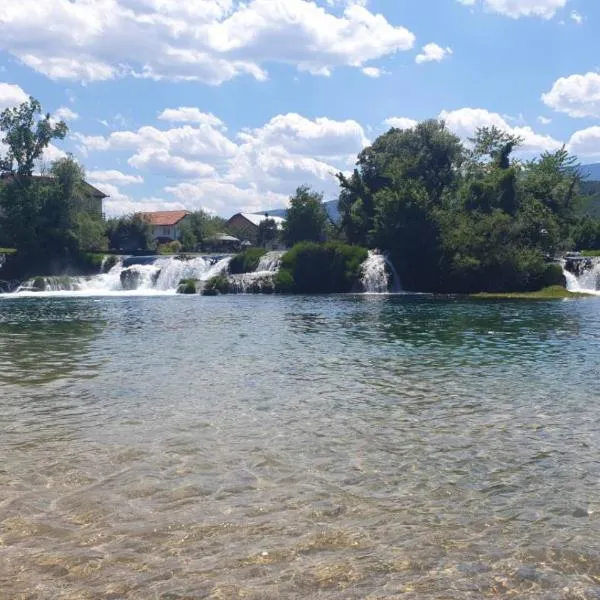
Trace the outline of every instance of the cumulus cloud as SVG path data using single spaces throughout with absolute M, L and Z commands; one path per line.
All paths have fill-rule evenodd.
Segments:
M 385 74 L 385 71 L 382 69 L 374 67 L 364 67 L 362 70 L 363 74 L 371 78 L 378 78 Z
M 452 54 L 453 50 L 449 47 L 444 48 L 434 43 L 430 43 L 423 46 L 421 53 L 418 54 L 415 59 L 416 63 L 420 64 L 428 62 L 440 62 Z
M 494 126 L 502 130 L 523 138 L 522 151 L 531 153 L 558 150 L 563 144 L 550 136 L 536 133 L 530 126 L 511 126 L 504 117 L 497 113 L 482 109 L 469 108 L 465 107 L 454 111 L 442 111 L 438 117 L 445 121 L 449 129 L 464 139 L 472 137 L 477 128 Z
M 132 167 L 152 174 L 175 179 L 174 183 L 167 186 L 164 190 L 192 208 L 202 208 L 226 214 L 239 210 L 262 209 L 272 206 L 283 206 L 296 187 L 306 183 L 328 194 L 337 194 L 336 172 L 349 170 L 356 158 L 357 153 L 369 143 L 362 125 L 352 120 L 340 121 L 324 118 L 310 119 L 295 113 L 275 116 L 261 127 L 243 130 L 234 136 L 227 136 L 222 123 L 214 116 L 215 126 L 201 124 L 163 129 L 147 125 L 134 131 L 122 130 L 105 136 L 99 135 L 87 136 L 79 133 L 72 135 L 85 153 L 104 152 L 108 151 L 128 154 L 127 163 Z M 110 184 L 124 183 L 113 170 L 99 178 Z M 190 118 L 198 114 L 194 111 L 185 111 L 180 114 L 166 113 L 171 118 Z
M 232 0 L 201 0 L 185 3 L 173 0 L 46 0 L 5 0 L 0 21 L 0 48 L 20 59 L 23 63 L 53 79 L 96 81 L 129 76 L 145 78 L 196 81 L 217 85 L 244 74 L 263 81 L 268 77 L 267 69 L 270 64 L 283 63 L 316 75 L 327 75 L 342 65 L 361 69 L 366 63 L 413 47 L 416 36 L 403 26 L 391 24 L 383 15 L 371 12 L 364 2 L 345 2 L 338 15 L 313 0 L 251 0 L 245 3 Z
M 87 173 L 87 177 L 90 181 L 108 183 L 119 185 L 141 184 L 145 181 L 141 175 L 126 174 L 118 170 L 94 170 Z
M 68 107 L 63 106 L 58 109 L 54 112 L 54 116 L 56 120 L 73 121 L 79 119 L 79 115 Z
M 546 19 L 551 19 L 558 11 L 566 6 L 569 0 L 457 0 L 462 4 L 473 7 L 480 4 L 488 10 L 512 18 L 517 19 L 521 17 L 540 17 Z
M 223 127 L 223 121 L 211 113 L 202 113 L 198 107 L 180 107 L 178 108 L 174 108 L 166 109 L 159 114 L 158 118 L 165 121 L 187 123 L 205 124 L 215 127 Z
M 594 126 L 592 127 L 578 131 L 572 135 L 569 141 L 568 146 L 569 151 L 574 154 L 587 160 L 600 160 L 600 126 Z
M 0 82 L 0 111 L 4 110 L 7 108 L 15 106 L 27 101 L 29 97 L 19 85 Z
M 560 78 L 554 83 L 550 91 L 542 95 L 542 99 L 545 104 L 556 111 L 565 113 L 572 117 L 591 117 L 600 118 L 600 74 L 595 72 L 589 72 L 583 75 L 577 74 Z
M 384 125 L 395 128 L 402 129 L 410 129 L 415 127 L 418 123 L 418 121 L 405 117 L 392 117 L 384 120 Z

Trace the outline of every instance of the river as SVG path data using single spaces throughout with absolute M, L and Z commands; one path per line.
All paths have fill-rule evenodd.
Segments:
M 378 295 L 315 297 L 236 296 L 56 297 L 0 298 L 0 599 L 243 599 L 541 598 L 600 598 L 600 302 L 597 298 L 552 302 L 500 302 Z

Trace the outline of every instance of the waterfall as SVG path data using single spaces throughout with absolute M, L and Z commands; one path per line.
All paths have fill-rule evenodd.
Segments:
M 401 292 L 401 287 L 398 275 L 392 263 L 386 255 L 377 250 L 373 250 L 369 252 L 368 257 L 362 266 L 362 272 L 361 283 L 365 293 L 374 294 L 385 294 L 390 292 Z
M 228 278 L 230 286 L 231 292 L 240 294 L 247 293 L 262 293 L 274 291 L 274 277 L 281 267 L 281 261 L 285 251 L 270 251 L 263 255 L 260 260 L 255 271 L 251 273 L 232 275 Z
M 572 292 L 581 292 L 591 294 L 600 295 L 600 258 L 590 258 L 578 256 L 567 256 L 562 262 L 563 270 L 567 283 L 567 289 Z
M 18 288 L 15 293 L 22 295 L 82 295 L 86 296 L 117 295 L 161 295 L 175 294 L 181 280 L 188 279 L 203 281 L 227 271 L 231 256 L 196 256 L 192 257 L 180 256 L 172 257 L 150 256 L 121 258 L 106 272 L 91 277 L 72 277 L 66 276 L 33 278 Z M 105 270 L 111 264 L 104 260 L 100 271 Z

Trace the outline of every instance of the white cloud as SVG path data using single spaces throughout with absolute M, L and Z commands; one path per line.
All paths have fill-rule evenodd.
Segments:
M 364 67 L 362 70 L 363 74 L 371 78 L 378 78 L 385 74 L 385 70 L 375 67 Z
M 13 107 L 27 101 L 29 97 L 19 85 L 0 82 L 0 111 L 10 107 Z
M 474 6 L 480 3 L 487 9 L 493 12 L 516 19 L 523 17 L 540 17 L 546 19 L 551 19 L 558 11 L 566 6 L 569 0 L 457 0 L 461 3 L 468 6 Z
M 270 207 L 274 203 L 280 207 L 297 186 L 306 183 L 330 194 L 337 194 L 336 172 L 348 170 L 353 164 L 357 155 L 369 142 L 361 125 L 353 120 L 337 121 L 326 118 L 309 119 L 296 113 L 275 116 L 260 128 L 242 130 L 235 136 L 227 136 L 222 123 L 219 129 L 207 124 L 160 129 L 147 125 L 135 131 L 118 131 L 105 136 L 86 136 L 79 133 L 73 135 L 85 153 L 113 151 L 128 153 L 127 163 L 132 167 L 175 180 L 166 190 L 191 207 L 208 209 L 224 214 L 251 208 L 258 210 Z M 106 182 L 117 183 L 117 179 L 106 176 Z
M 416 56 L 415 60 L 417 64 L 420 64 L 428 62 L 441 62 L 445 58 L 453 54 L 453 50 L 449 47 L 444 48 L 434 43 L 430 43 L 423 46 L 421 53 Z
M 87 178 L 91 181 L 106 183 L 111 183 L 117 185 L 142 184 L 145 180 L 139 175 L 126 174 L 118 170 L 96 170 L 87 172 Z
M 572 135 L 568 144 L 568 148 L 571 153 L 588 160 L 600 160 L 600 126 L 594 126 L 577 132 Z
M 589 72 L 583 75 L 577 74 L 566 77 L 559 78 L 553 85 L 551 90 L 543 95 L 542 99 L 545 104 L 556 111 L 565 113 L 572 117 L 593 117 L 600 118 L 600 73 Z
M 418 121 L 405 117 L 392 117 L 385 120 L 384 124 L 390 127 L 401 129 L 411 129 L 415 127 L 418 123 Z
M 54 118 L 58 120 L 71 121 L 77 120 L 80 116 L 78 114 L 68 107 L 63 106 L 58 109 L 54 112 Z
M 511 126 L 500 114 L 488 111 L 484 109 L 464 108 L 452 111 L 442 111 L 438 117 L 445 121 L 449 129 L 464 139 L 472 137 L 477 128 L 494 126 L 502 130 L 524 138 L 520 149 L 528 153 L 557 150 L 561 147 L 562 143 L 549 136 L 536 133 L 530 126 Z
M 182 183 L 166 187 L 165 192 L 170 193 L 189 209 L 201 209 L 214 213 L 229 216 L 238 212 L 257 212 L 261 210 L 286 206 L 289 194 L 282 194 L 260 191 L 254 186 L 241 187 L 232 183 L 220 180 L 202 180 Z
M 537 120 L 543 125 L 549 125 L 552 121 L 553 120 L 544 116 L 538 116 Z
M 215 174 L 215 168 L 203 162 L 189 159 L 184 157 L 170 154 L 166 148 L 145 148 L 136 153 L 128 160 L 128 164 L 133 167 L 147 170 L 155 175 L 162 175 L 168 177 L 180 177 L 185 178 L 208 177 Z
M 570 17 L 572 21 L 579 25 L 583 24 L 584 20 L 585 20 L 583 16 L 575 10 L 574 10 L 570 12 Z
M 53 79 L 92 81 L 112 79 L 129 75 L 144 78 L 196 81 L 217 85 L 241 75 L 247 75 L 263 81 L 269 76 L 265 70 L 272 63 L 285 63 L 312 74 L 325 75 L 342 66 L 361 68 L 370 61 L 412 48 L 416 36 L 404 27 L 392 25 L 383 15 L 370 12 L 364 2 L 345 2 L 340 14 L 334 14 L 313 0 L 251 0 L 245 3 L 228 0 L 198 0 L 186 3 L 172 0 L 45 0 L 4 0 L 0 25 L 0 48 L 19 58 L 23 63 Z
M 181 107 L 174 109 L 166 109 L 159 114 L 158 119 L 173 122 L 204 124 L 214 127 L 223 127 L 223 121 L 211 113 L 203 113 L 196 107 Z

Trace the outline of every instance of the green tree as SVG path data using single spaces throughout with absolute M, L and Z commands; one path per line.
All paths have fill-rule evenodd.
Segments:
M 309 186 L 300 186 L 291 198 L 286 221 L 283 228 L 283 234 L 286 244 L 290 246 L 302 241 L 320 242 L 325 240 L 326 236 L 328 219 L 326 211 L 323 205 L 323 194 L 312 191 Z
M 271 247 L 277 240 L 279 236 L 279 232 L 277 224 L 275 220 L 270 218 L 265 218 L 259 225 L 257 235 L 257 241 L 259 246 L 264 247 Z
M 8 148 L 6 155 L 0 159 L 0 171 L 14 173 L 20 176 L 28 177 L 32 176 L 36 161 L 40 159 L 44 151 L 53 139 L 64 139 L 68 130 L 67 125 L 62 121 L 54 123 L 49 114 L 40 118 L 42 111 L 40 103 L 31 96 L 28 101 L 17 107 L 5 109 L 0 115 L 0 130 L 4 135 L 2 141 Z
M 148 221 L 138 214 L 111 219 L 107 223 L 107 234 L 110 249 L 119 251 L 148 250 L 153 247 L 152 228 Z
M 357 168 L 351 178 L 346 178 L 342 173 L 338 175 L 341 186 L 339 205 L 344 232 L 350 242 L 371 245 L 370 235 L 372 231 L 377 210 L 375 196 L 384 189 L 392 189 L 400 181 L 409 180 L 420 185 L 427 195 L 427 203 L 432 207 L 441 204 L 444 198 L 455 186 L 458 170 L 464 159 L 464 149 L 458 137 L 448 130 L 443 121 L 429 120 L 418 124 L 414 128 L 404 130 L 393 128 L 375 140 L 373 144 L 358 155 Z
M 181 225 L 181 240 L 184 251 L 193 251 L 208 238 L 224 231 L 226 221 L 220 217 L 212 215 L 204 211 L 200 210 L 190 214 Z

